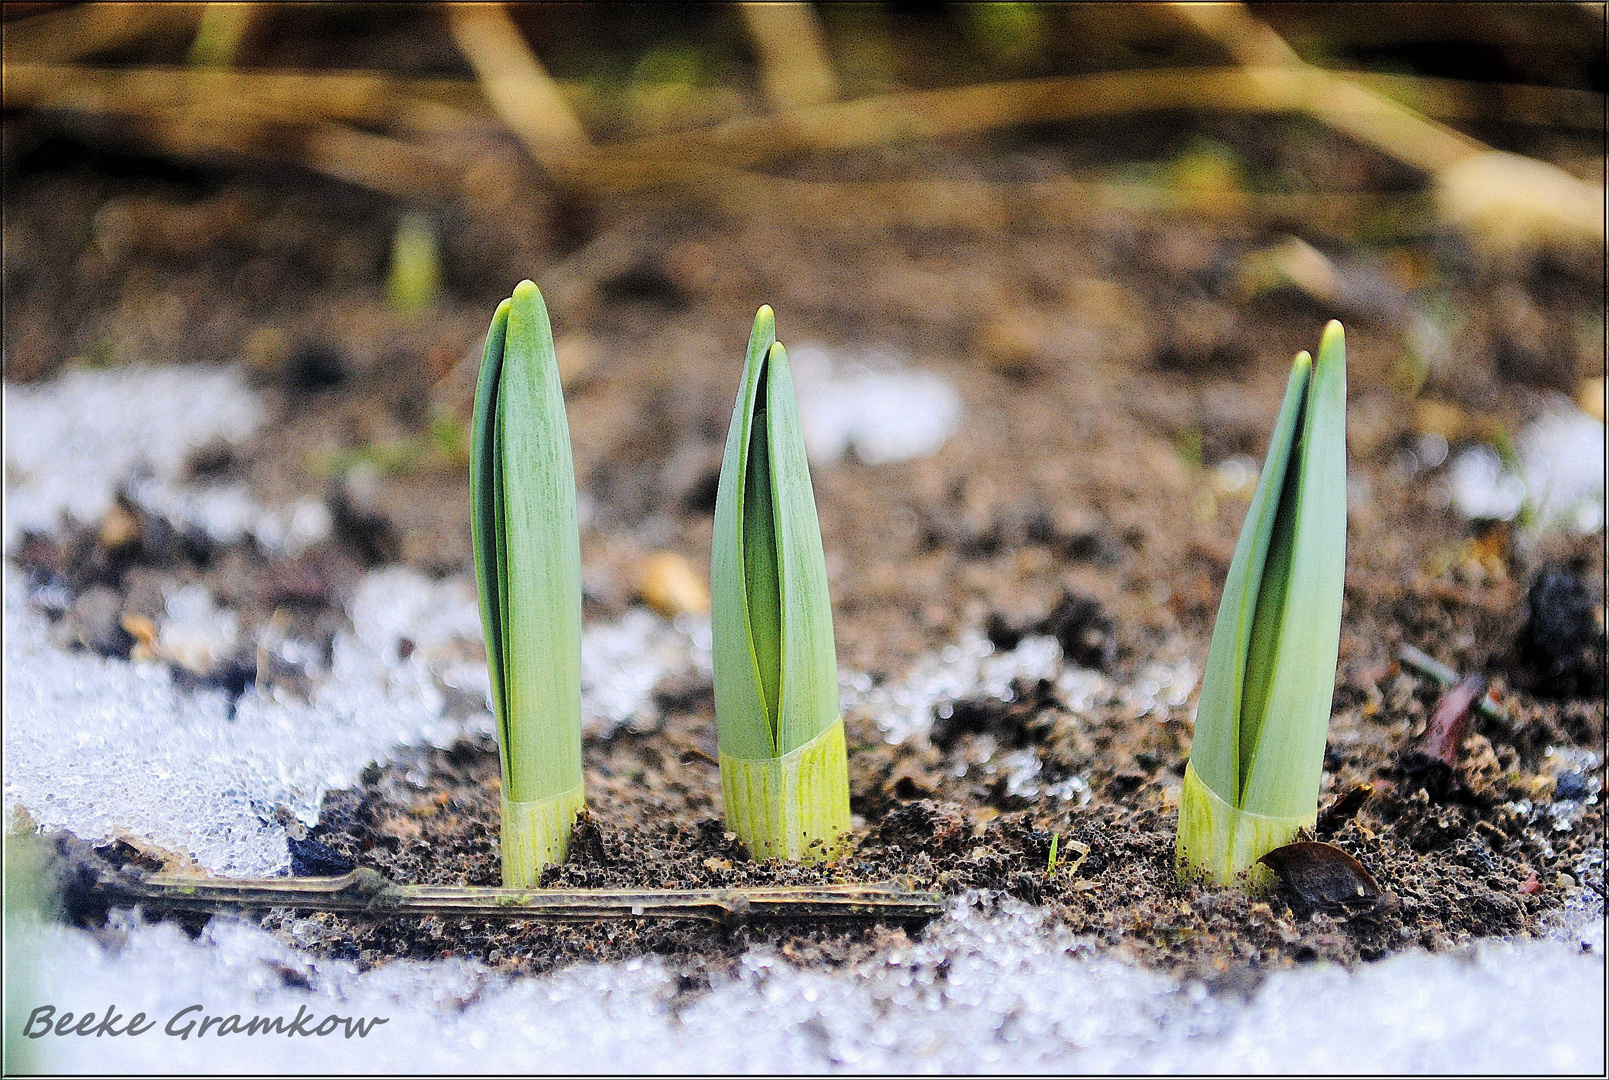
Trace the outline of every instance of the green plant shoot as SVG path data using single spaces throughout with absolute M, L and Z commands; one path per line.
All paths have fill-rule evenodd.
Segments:
M 1211 641 L 1181 798 L 1176 858 L 1180 874 L 1218 884 L 1265 885 L 1271 876 L 1256 860 L 1314 823 L 1337 663 L 1345 563 L 1346 501 L 1345 428 L 1346 385 L 1344 329 L 1334 320 L 1325 327 L 1315 365 L 1304 351 L 1295 360 L 1270 447 L 1230 566 Z
M 584 804 L 580 722 L 581 569 L 574 475 L 568 428 L 550 323 L 542 296 L 533 282 L 523 280 L 497 309 L 488 334 L 477 386 L 472 441 L 472 537 L 502 771 L 501 838 L 504 884 L 509 887 L 534 887 L 544 866 L 564 859 L 574 820 Z
M 386 280 L 386 300 L 390 310 L 403 314 L 413 314 L 433 308 L 439 300 L 441 274 L 439 244 L 435 227 L 429 217 L 419 213 L 408 213 L 402 217 L 394 234 L 391 261 Z
M 771 857 L 813 861 L 833 857 L 849 824 L 846 746 L 839 708 L 835 643 L 824 553 L 786 351 L 776 340 L 774 314 L 766 305 L 756 315 L 723 460 L 715 513 L 711 582 L 714 682 L 724 808 L 727 822 L 758 860 Z

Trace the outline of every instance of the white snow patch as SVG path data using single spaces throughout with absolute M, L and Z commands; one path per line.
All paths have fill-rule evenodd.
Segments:
M 242 484 L 187 485 L 180 482 L 187 461 L 195 451 L 215 441 L 239 445 L 251 438 L 266 417 L 260 402 L 237 368 L 204 366 L 135 366 L 110 370 L 72 369 L 46 384 L 5 387 L 6 548 L 11 547 L 24 531 L 52 532 L 65 518 L 82 525 L 97 522 L 111 507 L 119 491 L 126 488 L 136 503 L 182 527 L 197 527 L 224 544 L 252 534 L 271 549 L 295 549 L 328 534 L 331 520 L 321 501 L 308 499 L 273 511 L 257 505 Z
M 961 398 L 952 385 L 936 373 L 909 369 L 893 357 L 871 356 L 840 364 L 822 349 L 806 345 L 789 354 L 807 454 L 814 464 L 829 465 L 843 458 L 852 448 L 862 462 L 879 465 L 924 456 L 939 449 L 959 425 L 962 414 Z
M 121 949 L 102 946 L 83 930 L 18 925 L 11 943 L 33 959 L 15 1016 L 42 1002 L 79 1015 L 113 1005 L 126 1016 L 141 1010 L 158 1023 L 146 1036 L 113 1040 L 48 1036 L 30 1044 L 36 1070 L 72 1072 L 521 1072 L 594 1073 L 995 1072 L 1603 1072 L 1603 955 L 1584 953 L 1574 938 L 1603 911 L 1582 911 L 1557 941 L 1480 944 L 1448 955 L 1408 953 L 1350 971 L 1329 965 L 1274 973 L 1246 1000 L 1103 957 L 1034 910 L 1010 901 L 989 913 L 963 898 L 916 942 L 842 970 L 800 970 L 766 948 L 752 950 L 707 992 L 673 1005 L 678 975 L 656 958 L 575 967 L 541 978 L 508 978 L 469 961 L 394 962 L 361 974 L 352 963 L 306 956 L 250 926 L 220 917 L 193 942 L 172 925 L 129 926 Z M 385 1017 L 365 1038 L 161 1034 L 171 1018 L 193 1005 L 175 1027 L 208 1015 L 276 1018 Z M 285 986 L 287 971 L 308 987 Z
M 209 589 L 199 582 L 180 587 L 165 587 L 165 616 L 159 624 L 159 650 L 162 655 L 175 661 L 194 672 L 205 673 L 234 653 L 239 637 L 239 619 L 234 612 L 217 606 Z
M 1028 635 L 1011 650 L 999 650 L 977 630 L 963 631 L 956 643 L 920 657 L 902 679 L 875 687 L 868 678 L 847 673 L 841 677 L 841 707 L 866 711 L 874 717 L 887 742 L 897 744 L 930 731 L 934 715 L 947 716 L 956 701 L 971 696 L 1013 700 L 1013 681 L 1051 680 L 1060 699 L 1073 714 L 1091 716 L 1096 709 L 1117 707 L 1136 717 L 1181 706 L 1188 700 L 1197 680 L 1193 663 L 1187 659 L 1148 662 L 1130 683 L 1120 684 L 1100 672 L 1065 663 L 1059 643 L 1049 636 Z
M 44 618 L 29 606 L 22 574 L 8 564 L 5 569 L 5 814 L 22 805 L 44 828 L 68 828 L 89 839 L 102 839 L 124 828 L 160 846 L 191 854 L 209 871 L 245 875 L 274 873 L 288 864 L 284 833 L 272 818 L 280 805 L 305 822 L 314 822 L 325 790 L 351 784 L 367 763 L 382 760 L 398 745 L 449 744 L 464 728 L 446 717 L 441 696 L 422 657 L 390 665 L 362 640 L 345 633 L 336 635 L 331 675 L 307 702 L 251 689 L 239 699 L 233 718 L 223 692 L 180 690 L 163 665 L 128 662 L 62 650 L 50 643 Z
M 1526 493 L 1524 480 L 1506 467 L 1497 452 L 1489 446 L 1481 445 L 1467 448 L 1455 458 L 1449 468 L 1448 478 L 1453 502 L 1465 517 L 1475 520 L 1494 520 L 1505 521 L 1513 518 L 1523 505 Z
M 1531 424 L 1519 435 L 1517 450 L 1524 472 L 1530 502 L 1542 526 L 1558 521 L 1585 535 L 1598 531 L 1604 524 L 1605 492 L 1605 424 L 1581 410 L 1572 406 L 1546 414 Z
M 404 567 L 390 567 L 367 574 L 352 604 L 356 639 L 390 666 L 400 664 L 403 640 L 413 643 L 410 658 L 419 658 L 447 686 L 479 694 L 485 708 L 489 709 L 489 674 L 486 667 L 480 615 L 473 581 L 466 576 L 432 581 Z M 584 626 L 582 646 L 582 710 L 584 731 L 605 737 L 622 723 L 649 724 L 658 718 L 651 693 L 666 675 L 690 673 L 708 676 L 711 672 L 709 619 L 683 615 L 671 622 L 642 607 L 633 607 L 617 622 Z
M 1510 520 L 1525 507 L 1535 515 L 1534 528 L 1567 527 L 1584 536 L 1603 529 L 1605 521 L 1605 429 L 1602 422 L 1566 402 L 1527 425 L 1516 440 L 1517 468 L 1505 463 L 1494 448 L 1483 445 L 1472 446 L 1455 457 L 1446 476 L 1452 502 L 1465 517 L 1478 520 Z
M 491 733 L 489 711 L 456 720 L 449 713 L 443 689 L 462 691 L 487 710 L 488 681 L 474 584 L 465 576 L 436 581 L 397 566 L 372 572 L 360 583 L 351 605 L 352 631 L 336 633 L 330 670 L 320 675 L 309 701 L 252 687 L 238 700 L 233 717 L 222 692 L 187 692 L 175 687 L 165 667 L 63 651 L 50 642 L 45 619 L 29 605 L 23 575 L 8 563 L 5 570 L 5 814 L 20 804 L 45 828 L 68 828 L 89 839 L 107 838 L 124 827 L 163 847 L 192 854 L 207 869 L 226 874 L 272 873 L 288 864 L 283 831 L 271 822 L 279 805 L 310 825 L 327 790 L 351 785 L 368 763 L 387 760 L 399 746 L 449 745 L 468 730 Z M 667 673 L 709 672 L 708 620 L 671 623 L 636 608 L 618 623 L 588 627 L 583 640 L 583 715 L 589 731 L 605 735 L 621 722 L 649 722 L 657 717 L 651 690 Z M 171 595 L 162 639 L 196 656 L 227 652 L 237 631 L 233 613 L 217 609 L 203 587 L 194 586 Z
M 711 636 L 709 618 L 682 614 L 670 622 L 644 607 L 633 607 L 617 623 L 592 625 L 584 629 L 582 644 L 583 725 L 587 732 L 606 736 L 622 723 L 646 723 L 658 718 L 651 693 L 660 680 L 670 675 L 691 674 L 708 678 L 711 673 Z

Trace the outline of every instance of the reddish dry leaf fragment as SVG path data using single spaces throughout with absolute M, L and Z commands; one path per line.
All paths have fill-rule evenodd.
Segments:
M 1418 783 L 1438 802 L 1465 789 L 1458 775 L 1459 754 L 1465 735 L 1471 708 L 1482 700 L 1486 687 L 1485 677 L 1472 673 L 1443 694 L 1437 702 L 1422 737 L 1401 754 L 1399 769 L 1403 776 Z
M 1484 696 L 1486 689 L 1486 678 L 1479 674 L 1471 674 L 1443 694 L 1436 704 L 1418 747 L 1420 753 L 1444 763 L 1448 768 L 1457 771 L 1459 753 L 1471 708 Z
M 1272 869 L 1289 892 L 1309 909 L 1360 908 L 1371 907 L 1381 898 L 1381 890 L 1375 879 L 1354 857 L 1332 844 L 1310 841 L 1301 841 L 1276 848 L 1258 860 Z
M 1539 891 L 1540 885 L 1536 874 L 1533 870 L 1528 876 L 1525 881 L 1520 884 L 1518 891 L 1523 895 L 1527 895 L 1535 893 Z

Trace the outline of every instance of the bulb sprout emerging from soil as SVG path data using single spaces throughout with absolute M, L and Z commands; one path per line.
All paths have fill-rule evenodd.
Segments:
M 1231 563 L 1211 641 L 1180 806 L 1176 851 L 1180 875 L 1220 885 L 1269 886 L 1272 877 L 1258 859 L 1314 824 L 1337 660 L 1345 562 L 1346 502 L 1345 423 L 1346 386 L 1344 333 L 1334 320 L 1326 326 L 1315 364 L 1305 351 L 1296 357 L 1266 460 Z
M 581 569 L 574 475 L 567 422 L 551 330 L 543 299 L 535 284 L 523 280 L 497 310 L 488 335 L 477 387 L 472 456 L 472 535 L 502 773 L 501 831 L 504 884 L 513 888 L 535 886 L 544 866 L 564 860 L 572 826 L 584 802 L 581 730 Z
M 714 684 L 724 808 L 727 821 L 755 857 L 817 861 L 834 856 L 849 825 L 846 747 L 839 706 L 836 652 L 824 553 L 786 350 L 776 341 L 774 315 L 768 305 L 757 312 L 725 451 L 717 496 L 711 579 Z

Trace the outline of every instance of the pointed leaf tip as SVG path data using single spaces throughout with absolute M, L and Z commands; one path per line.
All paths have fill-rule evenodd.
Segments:
M 1326 324 L 1321 338 L 1320 351 L 1321 355 L 1333 348 L 1344 348 L 1344 328 L 1338 320 L 1331 320 Z
M 537 297 L 541 296 L 539 289 L 531 279 L 524 279 L 515 286 L 511 299 L 517 301 L 523 301 L 529 299 L 534 293 Z

